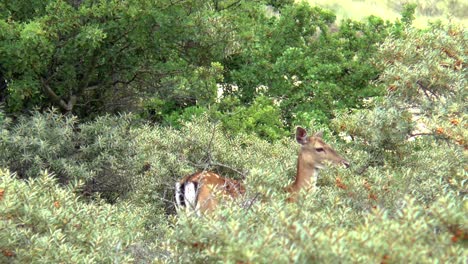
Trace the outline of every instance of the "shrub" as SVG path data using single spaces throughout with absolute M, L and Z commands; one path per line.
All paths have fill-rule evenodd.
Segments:
M 457 239 L 463 239 L 456 232 L 466 233 L 466 229 L 460 229 L 463 225 L 463 204 L 450 195 L 441 196 L 429 209 L 419 205 L 412 199 L 407 197 L 402 200 L 403 207 L 399 209 L 397 214 L 391 215 L 381 207 L 367 211 L 358 211 L 348 208 L 347 204 L 353 200 L 336 190 L 322 190 L 316 195 L 309 196 L 298 205 L 285 205 L 283 201 L 274 198 L 264 204 L 257 204 L 247 210 L 234 206 L 224 209 L 211 218 L 180 217 L 174 228 L 175 235 L 171 236 L 168 245 L 175 253 L 173 262 L 226 262 L 230 263 L 243 262 L 263 263 L 272 262 L 278 263 L 309 262 L 331 263 L 336 262 L 410 262 L 431 263 L 436 259 L 454 263 L 462 263 L 464 247 Z
M 22 178 L 26 178 L 35 177 L 42 170 L 54 171 L 62 182 L 66 182 L 74 176 L 79 179 L 83 175 L 76 173 L 69 163 L 73 163 L 71 157 L 75 152 L 74 131 L 76 123 L 76 118 L 63 116 L 53 111 L 43 115 L 36 112 L 31 117 L 21 116 L 15 123 L 9 122 L 4 125 L 5 129 L 0 140 L 0 147 L 2 151 L 0 154 L 0 165 L 9 168 Z
M 244 51 L 229 58 L 225 65 L 227 70 L 224 82 L 233 83 L 239 86 L 238 96 L 244 101 L 253 101 L 260 93 L 276 100 L 284 123 L 289 127 L 301 120 L 294 119 L 305 112 L 313 112 L 318 121 L 326 125 L 334 116 L 333 109 L 364 108 L 363 98 L 381 95 L 383 90 L 369 82 L 377 78 L 381 70 L 371 60 L 378 50 L 378 44 L 383 42 L 388 35 L 399 36 L 395 33 L 401 26 L 400 22 L 390 23 L 372 15 L 363 22 L 349 20 L 343 21 L 338 25 L 335 21 L 335 16 L 331 11 L 309 6 L 306 2 L 285 7 L 281 11 L 281 16 L 271 18 L 268 22 L 252 28 L 253 41 L 242 43 Z M 259 91 L 258 87 L 268 87 L 263 91 Z
M 366 166 L 387 166 L 398 171 L 406 167 L 416 173 L 428 173 L 427 178 L 435 181 L 442 180 L 446 182 L 453 178 L 458 184 L 457 191 L 465 192 L 467 188 L 460 184 L 464 176 L 458 168 L 463 168 L 463 151 L 466 147 L 467 134 L 464 128 L 466 117 L 463 103 L 467 78 L 466 71 L 461 68 L 459 63 L 468 59 L 463 51 L 466 50 L 466 35 L 462 29 L 455 26 L 446 27 L 439 25 L 434 25 L 425 30 L 408 29 L 400 40 L 389 39 L 382 45 L 380 55 L 377 59 L 385 68 L 379 80 L 380 84 L 387 88 L 388 95 L 384 101 L 374 101 L 374 110 L 360 111 L 353 114 L 344 114 L 335 121 L 335 128 L 354 137 L 355 148 L 366 150 L 370 155 Z
M 468 230 L 466 226 L 466 177 L 465 166 L 466 132 L 462 132 L 467 117 L 462 104 L 467 76 L 460 62 L 466 61 L 466 34 L 460 28 L 435 25 L 426 30 L 405 29 L 401 39 L 387 39 L 381 47 L 379 61 L 384 70 L 377 84 L 387 88 L 387 96 L 369 102 L 371 109 L 337 113 L 338 118 L 332 124 L 333 129 L 350 138 L 349 143 L 335 144 L 353 164 L 351 171 L 335 168 L 322 171 L 318 184 L 320 188 L 316 193 L 308 193 L 296 204 L 285 204 L 285 195 L 281 187 L 287 185 L 286 178 L 295 171 L 292 159 L 265 166 L 260 156 L 247 178 L 247 202 L 254 197 L 260 197 L 261 202 L 246 206 L 241 202 L 230 203 L 210 216 L 196 217 L 181 215 L 175 223 L 174 234 L 168 237 L 167 249 L 175 253 L 176 261 L 223 262 L 248 262 L 261 263 L 274 261 L 279 263 L 302 262 L 412 262 L 431 263 L 435 260 L 441 262 L 464 263 Z M 337 140 L 331 137 L 332 146 Z
M 304 193 L 298 204 L 286 204 L 284 188 L 294 175 L 297 145 L 291 138 L 284 138 L 270 143 L 251 134 L 246 126 L 233 134 L 223 128 L 224 124 L 210 122 L 212 116 L 196 112 L 195 120 L 178 120 L 179 129 L 140 123 L 133 115 L 107 116 L 82 124 L 66 125 L 69 118 L 50 113 L 22 119 L 15 127 L 6 122 L 1 145 L 7 147 L 2 162 L 8 166 L 14 165 L 9 157 L 20 157 L 20 152 L 39 157 L 36 163 L 24 163 L 32 179 L 41 175 L 34 172 L 35 167 L 54 169 L 48 160 L 61 155 L 72 168 L 83 168 L 83 174 L 73 173 L 71 179 L 87 179 L 91 187 L 108 186 L 111 192 L 105 194 L 119 207 L 118 198 L 152 213 L 145 216 L 145 235 L 130 250 L 140 261 L 193 262 L 321 262 L 431 262 L 435 260 L 462 264 L 468 231 L 465 224 L 466 188 L 464 153 L 466 138 L 464 130 L 466 116 L 462 102 L 466 73 L 457 62 L 466 60 L 463 50 L 464 33 L 455 28 L 436 26 L 426 30 L 406 29 L 401 39 L 387 39 L 381 48 L 383 72 L 377 84 L 387 88 L 387 97 L 368 101 L 370 109 L 334 113 L 337 117 L 331 125 L 332 130 L 350 138 L 348 143 L 326 130 L 327 141 L 352 162 L 352 169 L 332 168 L 321 171 L 317 193 Z M 227 202 L 211 215 L 196 217 L 181 214 L 176 217 L 163 215 L 173 213 L 173 187 L 175 180 L 201 169 L 213 170 L 224 176 L 245 180 L 247 195 L 238 201 Z M 244 124 L 243 119 L 265 113 L 268 121 L 276 112 L 269 107 L 241 108 L 242 119 L 228 119 L 229 124 Z M 37 147 L 21 147 L 22 139 L 29 140 L 28 133 L 54 147 L 50 153 Z M 417 45 L 424 56 L 405 54 L 405 50 L 411 50 Z M 30 127 L 32 131 L 24 132 L 20 127 Z M 50 135 L 64 136 L 59 141 Z M 47 128 L 53 133 L 37 132 Z M 68 149 L 69 143 L 79 148 Z M 107 208 L 98 201 L 96 206 Z
M 272 154 L 285 159 L 290 151 L 284 151 L 285 142 L 280 140 L 275 144 L 270 144 L 251 135 L 245 130 L 237 135 L 228 136 L 220 124 L 211 123 L 208 115 L 201 115 L 198 120 L 191 122 L 181 122 L 179 130 L 168 127 L 155 126 L 142 123 L 134 115 L 108 116 L 100 117 L 93 121 L 78 124 L 75 117 L 61 115 L 52 111 L 42 114 L 36 112 L 30 117 L 22 117 L 14 124 L 7 124 L 0 140 L 0 145 L 4 151 L 0 153 L 0 164 L 16 173 L 22 178 L 37 178 L 41 170 L 47 170 L 53 173 L 60 183 L 65 184 L 71 181 L 81 180 L 86 182 L 82 193 L 87 194 L 100 193 L 102 197 L 112 202 L 133 192 L 139 192 L 141 187 L 151 193 L 164 194 L 162 199 L 157 195 L 148 195 L 159 199 L 151 202 L 159 209 L 172 207 L 172 202 L 163 201 L 172 199 L 173 182 L 183 175 L 202 169 L 214 169 L 230 176 L 239 177 L 256 164 L 255 156 L 267 157 Z M 252 116 L 257 113 L 251 111 Z M 262 117 L 269 118 L 268 114 Z
M 0 263 L 57 263 L 61 262 L 84 263 L 98 263 L 130 262 L 132 258 L 128 250 L 130 245 L 143 236 L 143 229 L 144 219 L 148 216 L 146 212 L 128 203 L 121 203 L 117 205 L 110 205 L 100 201 L 89 204 L 82 202 L 77 195 L 77 185 L 70 185 L 64 188 L 58 185 L 54 177 L 43 171 L 37 178 L 26 181 L 19 180 L 5 170 L 0 170 L 0 224 L 2 231 L 0 235 Z
M 228 111 L 221 111 L 214 114 L 215 117 L 220 119 L 226 132 L 230 134 L 255 134 L 261 138 L 271 141 L 282 139 L 287 134 L 286 129 L 282 121 L 281 112 L 278 106 L 273 101 L 273 100 L 265 96 L 258 96 L 253 101 L 251 105 L 247 106 L 241 105 L 239 101 L 234 98 L 226 98 L 225 100 L 234 101 L 235 106 L 231 107 Z M 219 108 L 223 108 L 222 104 Z

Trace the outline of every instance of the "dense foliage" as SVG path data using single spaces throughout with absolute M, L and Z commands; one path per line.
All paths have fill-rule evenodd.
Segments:
M 101 201 L 87 204 L 80 200 L 73 185 L 64 188 L 57 185 L 52 175 L 45 173 L 39 174 L 37 179 L 26 182 L 15 179 L 15 175 L 11 175 L 6 171 L 0 171 L 0 210 L 1 216 L 0 227 L 2 231 L 0 235 L 0 261 L 7 264 L 11 259 L 18 263 L 35 263 L 39 262 L 48 263 L 70 262 L 77 263 L 96 263 L 127 262 L 132 258 L 128 253 L 129 246 L 135 243 L 143 234 L 145 211 L 137 210 L 129 203 L 121 203 L 119 207 L 112 206 Z
M 210 262 L 245 263 L 355 263 L 464 263 L 468 257 L 468 186 L 466 167 L 467 136 L 466 89 L 468 77 L 466 72 L 468 34 L 463 26 L 434 23 L 420 29 L 411 27 L 416 6 L 405 6 L 400 20 L 389 22 L 373 16 L 361 21 L 345 20 L 337 23 L 331 11 L 289 1 L 111 1 L 91 0 L 79 1 L 1 1 L 0 9 L 0 262 L 13 263 L 35 262 L 118 263 L 203 263 Z M 316 192 L 303 192 L 297 203 L 286 203 L 284 188 L 294 178 L 298 145 L 290 133 L 297 124 L 325 132 L 324 139 L 352 163 L 350 170 L 332 167 L 321 171 Z M 248 192 L 240 200 L 223 202 L 213 214 L 197 216 L 174 212 L 174 182 L 186 174 L 205 169 L 243 181 Z
M 292 4 L 288 1 L 273 1 L 269 7 L 263 1 L 216 1 L 204 3 L 195 1 L 140 1 L 42 1 L 34 10 L 29 7 L 37 3 L 7 2 L 2 4 L 0 39 L 0 76 L 4 85 L 0 98 L 5 104 L 8 113 L 16 114 L 33 107 L 45 108 L 54 106 L 63 112 L 70 112 L 83 118 L 123 111 L 135 111 L 156 122 L 168 123 L 179 122 L 173 118 L 194 108 L 212 109 L 212 119 L 222 120 L 227 129 L 240 126 L 228 122 L 218 115 L 233 114 L 246 105 L 269 101 L 276 114 L 274 123 L 248 115 L 260 126 L 277 126 L 280 131 L 258 131 L 259 135 L 270 140 L 278 139 L 295 124 L 307 125 L 313 120 L 326 124 L 333 115 L 332 109 L 361 108 L 364 98 L 381 94 L 383 90 L 369 84 L 382 71 L 373 65 L 371 59 L 377 50 L 377 44 L 390 34 L 397 35 L 402 25 L 399 21 L 391 23 L 376 17 L 370 17 L 362 22 L 348 20 L 337 24 L 333 12 L 303 4 Z M 252 133 L 248 126 L 238 132 Z
M 231 204 L 208 221 L 203 218 L 180 217 L 175 228 L 176 236 L 168 246 L 176 251 L 177 261 L 190 261 L 256 262 L 265 263 L 273 260 L 281 263 L 302 262 L 382 262 L 407 262 L 430 263 L 435 261 L 461 263 L 466 260 L 468 235 L 467 222 L 467 186 L 465 162 L 466 140 L 466 114 L 464 103 L 467 75 L 463 64 L 466 60 L 466 34 L 461 28 L 436 25 L 426 30 L 407 29 L 401 40 L 388 39 L 380 48 L 379 63 L 386 69 L 378 81 L 388 89 L 387 97 L 371 102 L 373 109 L 340 114 L 333 124 L 337 131 L 353 138 L 345 147 L 354 164 L 352 171 L 331 170 L 319 180 L 320 190 L 314 194 L 309 194 L 297 205 L 285 204 L 283 192 L 264 188 L 265 179 L 271 187 L 289 172 L 281 171 L 282 166 L 262 167 L 252 171 L 247 181 L 254 193 L 261 193 L 267 202 L 255 204 L 247 209 Z

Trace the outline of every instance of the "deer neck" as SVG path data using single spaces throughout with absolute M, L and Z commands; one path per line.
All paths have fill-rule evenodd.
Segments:
M 297 170 L 295 182 L 293 184 L 293 190 L 298 191 L 303 188 L 309 188 L 315 186 L 316 180 L 318 176 L 319 169 L 316 165 L 316 163 L 313 158 L 310 154 L 304 153 L 302 150 L 299 154 L 297 164 Z

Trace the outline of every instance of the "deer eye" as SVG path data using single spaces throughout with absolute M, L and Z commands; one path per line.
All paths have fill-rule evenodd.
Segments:
M 324 148 L 320 147 L 319 148 L 315 148 L 316 151 L 319 152 L 325 152 Z

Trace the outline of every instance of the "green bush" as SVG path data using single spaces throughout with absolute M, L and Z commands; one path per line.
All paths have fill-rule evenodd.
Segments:
M 265 140 L 272 141 L 278 140 L 287 135 L 285 125 L 282 120 L 281 112 L 278 106 L 269 98 L 265 96 L 259 96 L 254 99 L 252 103 L 248 105 L 244 104 L 235 96 L 227 96 L 222 99 L 220 103 L 211 107 L 193 106 L 182 109 L 178 111 L 174 111 L 169 114 L 164 116 L 162 123 L 180 129 L 185 123 L 208 116 L 210 121 L 214 123 L 221 122 L 221 129 L 230 135 L 244 134 L 245 135 L 254 134 Z
M 375 59 L 385 69 L 379 79 L 380 84 L 387 89 L 387 96 L 384 101 L 374 100 L 374 110 L 358 111 L 353 114 L 344 114 L 334 121 L 335 130 L 351 135 L 355 140 L 355 148 L 364 149 L 370 153 L 367 165 L 379 164 L 395 168 L 408 167 L 416 171 L 419 165 L 422 172 L 425 166 L 430 170 L 421 160 L 431 161 L 421 156 L 426 156 L 439 160 L 439 164 L 434 164 L 433 174 L 438 175 L 444 174 L 443 180 L 454 179 L 460 180 L 465 176 L 456 169 L 464 166 L 461 157 L 467 141 L 466 124 L 466 112 L 464 108 L 464 102 L 467 74 L 460 64 L 468 59 L 465 52 L 467 39 L 463 30 L 456 26 L 445 27 L 440 25 L 435 25 L 425 30 L 407 29 L 401 39 L 388 39 L 381 47 L 380 55 Z M 440 169 L 441 164 L 445 164 L 444 169 Z M 467 187 L 458 186 L 463 190 Z
M 467 35 L 462 27 L 436 24 L 422 31 L 404 25 L 396 38 L 387 38 L 378 50 L 378 56 L 365 60 L 382 71 L 377 81 L 368 87 L 373 91 L 386 91 L 386 95 L 366 101 L 357 110 L 328 108 L 335 118 L 332 123 L 314 126 L 312 133 L 325 126 L 326 140 L 352 164 L 350 169 L 332 167 L 321 171 L 316 192 L 304 192 L 297 203 L 287 204 L 284 190 L 295 174 L 298 145 L 284 127 L 281 110 L 265 91 L 251 98 L 252 105 L 242 106 L 243 101 L 229 95 L 216 107 L 188 107 L 184 110 L 168 107 L 169 112 L 180 112 L 181 116 L 164 113 L 160 116 L 173 126 L 152 125 L 133 115 L 103 116 L 81 124 L 74 116 L 65 116 L 52 111 L 3 122 L 0 137 L 0 167 L 10 169 L 26 182 L 3 172 L 0 184 L 0 222 L 5 232 L 0 233 L 1 260 L 13 262 L 58 262 L 62 261 L 107 262 L 212 262 L 244 263 L 339 262 L 387 263 L 391 262 L 444 263 L 465 263 L 468 237 L 466 218 L 467 205 L 467 187 L 465 157 L 467 137 L 465 100 L 467 73 L 465 68 Z M 212 170 L 224 176 L 244 180 L 247 191 L 245 197 L 234 201 L 225 201 L 211 216 L 175 215 L 173 193 L 174 182 L 186 175 L 202 169 Z M 327 114 L 318 108 L 300 108 L 304 90 L 294 86 L 298 93 L 288 99 L 302 110 L 295 117 L 299 125 L 325 120 Z M 289 47 L 278 62 L 292 73 L 305 65 L 294 63 L 293 58 L 304 53 L 305 48 Z M 371 36 L 368 43 L 365 37 L 356 39 L 356 54 L 344 52 L 343 56 L 354 56 L 372 41 L 374 31 L 359 23 L 358 28 Z M 314 59 L 314 64 L 334 77 L 337 65 L 323 65 L 315 63 L 333 55 L 330 49 Z M 299 18 L 325 13 L 302 6 L 289 10 Z M 346 39 L 353 38 L 347 28 L 357 26 L 349 22 L 339 33 Z M 389 29 L 379 20 L 368 22 L 384 31 Z M 80 194 L 96 193 L 93 199 L 82 202 Z M 292 76 L 286 80 L 281 74 L 278 79 L 295 82 Z M 100 196 L 115 204 L 104 204 Z M 325 88 L 319 96 L 327 97 Z M 319 88 L 321 82 L 310 82 Z M 155 109 L 163 105 L 155 101 Z M 281 23 L 293 23 L 285 18 Z M 300 37 L 290 43 L 300 43 Z M 319 37 L 326 41 L 326 33 Z M 359 68 L 358 62 L 349 62 Z M 55 176 L 46 175 L 45 169 Z
M 369 101 L 370 109 L 334 113 L 338 116 L 330 127 L 350 140 L 346 143 L 332 136 L 328 140 L 352 162 L 351 170 L 332 168 L 321 172 L 316 193 L 308 193 L 296 204 L 284 204 L 286 196 L 282 189 L 287 183 L 288 176 L 294 174 L 294 154 L 287 160 L 266 166 L 262 156 L 250 168 L 250 175 L 246 178 L 247 194 L 244 201 L 227 202 L 227 205 L 210 216 L 198 217 L 180 215 L 174 223 L 174 234 L 168 237 L 167 248 L 174 253 L 175 262 L 193 261 L 206 262 L 245 262 L 262 263 L 274 261 L 279 263 L 304 262 L 359 262 L 370 263 L 407 262 L 430 263 L 435 261 L 457 263 L 465 262 L 468 231 L 466 224 L 467 188 L 465 165 L 466 134 L 464 130 L 466 117 L 463 101 L 467 78 L 463 63 L 466 59 L 466 34 L 461 28 L 435 25 L 425 30 L 405 29 L 401 39 L 388 38 L 382 46 L 376 59 L 384 70 L 377 85 L 387 88 L 387 97 Z M 294 143 L 290 140 L 289 149 L 295 149 Z M 255 198 L 261 202 L 248 203 Z
M 154 126 L 142 122 L 134 115 L 102 116 L 93 121 L 78 124 L 76 117 L 60 115 L 52 111 L 43 114 L 35 112 L 31 117 L 22 117 L 15 123 L 6 124 L 0 138 L 0 145 L 3 150 L 0 154 L 0 164 L 16 173 L 22 178 L 37 178 L 41 170 L 49 170 L 63 184 L 79 180 L 87 182 L 82 191 L 85 194 L 101 193 L 102 197 L 112 202 L 119 198 L 124 198 L 132 192 L 138 192 L 140 184 L 150 192 L 165 193 L 164 199 L 152 202 L 159 208 L 172 207 L 172 202 L 163 201 L 172 199 L 173 183 L 179 177 L 199 169 L 215 169 L 230 176 L 239 177 L 256 164 L 256 156 L 267 157 L 273 153 L 284 152 L 279 156 L 284 158 L 289 151 L 274 149 L 285 145 L 281 139 L 273 145 L 250 134 L 252 130 L 245 129 L 238 133 L 231 133 L 220 124 L 211 123 L 208 115 L 201 115 L 195 122 L 181 121 L 178 130 L 170 127 Z M 258 117 L 275 120 L 275 116 L 269 116 L 266 112 Z M 261 112 L 249 110 L 248 114 L 253 116 Z M 240 119 L 236 119 L 232 124 L 240 124 Z M 253 123 L 247 128 L 252 129 Z M 243 152 L 243 158 L 238 157 Z
M 132 116 L 124 115 L 113 117 L 105 116 L 98 118 L 92 122 L 78 124 L 76 117 L 62 115 L 53 110 L 42 114 L 36 112 L 30 117 L 22 116 L 14 123 L 7 123 L 0 137 L 0 145 L 2 149 L 0 156 L 0 164 L 14 172 L 21 178 L 34 178 L 40 175 L 40 171 L 47 170 L 53 173 L 60 183 L 65 184 L 71 181 L 81 180 L 87 182 L 82 191 L 86 194 L 102 193 L 109 202 L 126 195 L 132 188 L 134 180 L 133 175 L 139 175 L 144 166 L 138 147 L 135 141 L 138 131 L 131 128 L 139 122 Z
M 3 150 L 0 154 L 0 166 L 9 168 L 22 178 L 35 177 L 42 170 L 54 171 L 62 182 L 66 182 L 74 178 L 80 178 L 81 175 L 77 173 L 74 167 L 70 166 L 70 163 L 74 163 L 72 157 L 75 152 L 74 131 L 76 123 L 76 118 L 62 116 L 52 111 L 44 115 L 37 112 L 31 117 L 21 116 L 15 123 L 9 122 L 4 125 L 5 129 L 0 140 L 0 148 Z
M 370 84 L 378 75 L 382 69 L 374 66 L 371 59 L 377 51 L 377 46 L 391 33 L 395 38 L 402 25 L 398 20 L 392 24 L 372 15 L 362 22 L 347 20 L 337 23 L 333 12 L 303 3 L 292 4 L 292 0 L 274 1 L 217 1 L 210 3 L 187 1 L 178 2 L 141 0 L 136 2 L 111 2 L 100 0 L 93 4 L 82 1 L 33 1 L 0 3 L 0 25 L 1 75 L 7 86 L 4 97 L 5 109 L 9 114 L 18 115 L 35 107 L 43 109 L 53 106 L 86 120 L 108 113 L 137 112 L 144 118 L 159 123 L 180 126 L 180 121 L 186 120 L 187 115 L 198 114 L 205 109 L 222 108 L 217 101 L 218 84 L 239 88 L 236 93 L 228 88 L 224 91 L 240 101 L 237 109 L 241 114 L 217 117 L 229 129 L 255 133 L 270 141 L 279 139 L 296 124 L 307 124 L 312 120 L 326 126 L 334 116 L 333 109 L 364 108 L 363 99 L 382 94 L 382 90 Z M 412 13 L 405 10 L 403 20 L 409 23 Z M 260 107 L 266 108 L 260 113 L 252 113 Z M 272 15 L 270 7 L 279 12 Z M 247 120 L 245 125 L 237 120 Z
M 174 228 L 174 233 L 167 244 L 174 253 L 174 262 L 207 262 L 298 263 L 312 262 L 327 263 L 341 262 L 345 263 L 362 262 L 370 263 L 383 262 L 407 262 L 432 263 L 435 259 L 446 262 L 463 263 L 465 247 L 462 243 L 458 243 L 455 233 L 459 232 L 464 222 L 463 204 L 452 195 L 444 195 L 428 207 L 419 205 L 413 199 L 406 197 L 400 199 L 401 205 L 397 213 L 390 214 L 383 207 L 362 211 L 350 209 L 348 204 L 359 198 L 351 197 L 336 190 L 321 190 L 317 195 L 310 195 L 298 205 L 285 205 L 283 200 L 273 198 L 263 204 L 256 204 L 248 209 L 242 209 L 234 205 L 230 208 L 225 208 L 209 218 L 201 218 L 180 216 Z
M 77 185 L 59 186 L 54 177 L 43 171 L 37 178 L 26 181 L 20 180 L 6 170 L 0 170 L 0 228 L 3 232 L 0 232 L 0 262 L 5 263 L 125 263 L 131 262 L 132 258 L 128 247 L 143 236 L 144 220 L 148 215 L 146 211 L 139 209 L 128 203 L 121 203 L 117 205 L 110 205 L 100 201 L 96 201 L 91 204 L 84 203 L 77 194 Z
M 364 108 L 363 98 L 381 95 L 383 90 L 369 82 L 377 78 L 381 69 L 374 64 L 372 60 L 378 49 L 378 44 L 391 34 L 396 38 L 401 27 L 400 22 L 390 23 L 372 15 L 362 22 L 350 20 L 335 23 L 335 15 L 328 10 L 309 6 L 306 2 L 282 8 L 280 16 L 271 18 L 267 21 L 251 29 L 253 41 L 243 43 L 244 51 L 229 57 L 225 64 L 226 71 L 225 82 L 239 85 L 239 91 L 235 94 L 245 101 L 251 102 L 259 95 L 265 95 L 277 101 L 283 121 L 288 128 L 297 123 L 296 116 L 312 112 L 318 117 L 316 121 L 326 124 L 334 117 L 333 109 Z M 258 87 L 267 87 L 263 91 L 259 91 Z
M 273 100 L 265 96 L 257 96 L 249 106 L 244 106 L 234 97 L 225 98 L 218 108 L 221 110 L 214 114 L 215 117 L 220 119 L 226 132 L 230 134 L 237 134 L 241 133 L 246 134 L 255 134 L 264 139 L 271 141 L 277 140 L 282 138 L 287 134 L 285 126 L 282 120 L 280 108 L 273 102 Z M 228 104 L 234 104 L 226 110 L 223 110 L 223 103 L 229 100 Z
M 457 145 L 446 148 L 436 148 L 437 141 L 430 137 L 400 145 L 395 141 L 390 142 L 381 158 L 383 162 L 367 165 L 368 157 L 373 154 L 367 145 L 383 142 L 369 133 L 355 135 L 355 141 L 345 144 L 328 132 L 327 141 L 352 162 L 352 169 L 334 168 L 322 170 L 317 192 L 304 194 L 297 204 L 286 204 L 283 188 L 293 179 L 298 144 L 291 138 L 269 143 L 252 135 L 240 134 L 236 136 L 228 136 L 220 125 L 211 124 L 207 115 L 192 122 L 182 122 L 180 129 L 139 124 L 130 116 L 116 117 L 103 117 L 95 121 L 79 125 L 75 137 L 80 139 L 79 163 L 95 166 L 109 161 L 118 173 L 131 183 L 131 191 L 120 197 L 126 201 L 110 206 L 99 201 L 89 204 L 90 210 L 112 210 L 112 217 L 131 221 L 109 226 L 118 238 L 143 233 L 121 248 L 127 248 L 126 254 L 118 251 L 122 260 L 133 258 L 141 262 L 204 262 L 209 261 L 262 263 L 273 260 L 280 263 L 312 261 L 321 262 L 375 262 L 387 260 L 391 262 L 412 261 L 427 263 L 434 259 L 455 263 L 461 262 L 464 247 L 462 242 L 467 231 L 464 222 L 464 207 L 466 203 L 460 195 L 466 186 L 463 180 L 463 153 Z M 173 213 L 173 184 L 177 179 L 196 170 L 204 168 L 214 170 L 222 175 L 238 179 L 246 175 L 247 196 L 224 207 L 211 216 L 195 217 L 181 214 L 176 217 L 165 216 L 164 212 Z M 44 195 L 44 203 L 36 206 L 55 211 L 54 201 L 59 201 L 60 208 L 85 206 L 70 190 L 56 196 L 50 189 L 59 191 L 64 189 L 82 191 L 73 184 L 59 187 L 44 184 L 18 193 L 21 205 L 34 191 Z M 43 181 L 52 182 L 51 177 L 38 174 L 29 184 L 8 178 L 2 181 L 32 188 Z M 132 221 L 136 208 L 146 208 L 139 218 L 145 225 L 134 226 L 133 234 L 120 235 Z M 46 255 L 46 261 L 62 260 L 67 253 L 53 251 Z M 38 254 L 20 253 L 28 261 L 37 261 L 44 248 L 34 247 Z M 7 252 L 13 252 L 20 262 L 17 246 L 8 245 L 1 248 Z M 407 151 L 399 163 L 393 158 L 393 152 Z M 6 184 L 4 198 L 11 194 L 11 184 Z M 84 248 L 81 253 L 91 259 L 93 252 Z M 374 126 L 372 119 L 368 129 L 375 131 L 385 126 Z M 85 220 L 79 217 L 75 220 L 90 225 L 89 214 Z M 81 236 L 80 230 L 71 231 L 70 236 Z M 31 201 L 43 201 L 35 195 L 31 195 Z M 5 234 L 16 238 L 16 230 Z M 115 179 L 113 174 L 103 174 L 106 178 Z M 350 126 L 356 121 L 347 116 Z M 362 166 L 368 166 L 364 172 L 360 170 Z M 393 133 L 382 133 L 386 138 Z M 27 235 L 36 234 L 36 229 Z M 89 236 L 98 236 L 98 231 Z M 107 254 L 110 260 L 115 255 Z M 370 141 L 359 140 L 366 137 Z M 109 260 L 96 258 L 105 262 Z

